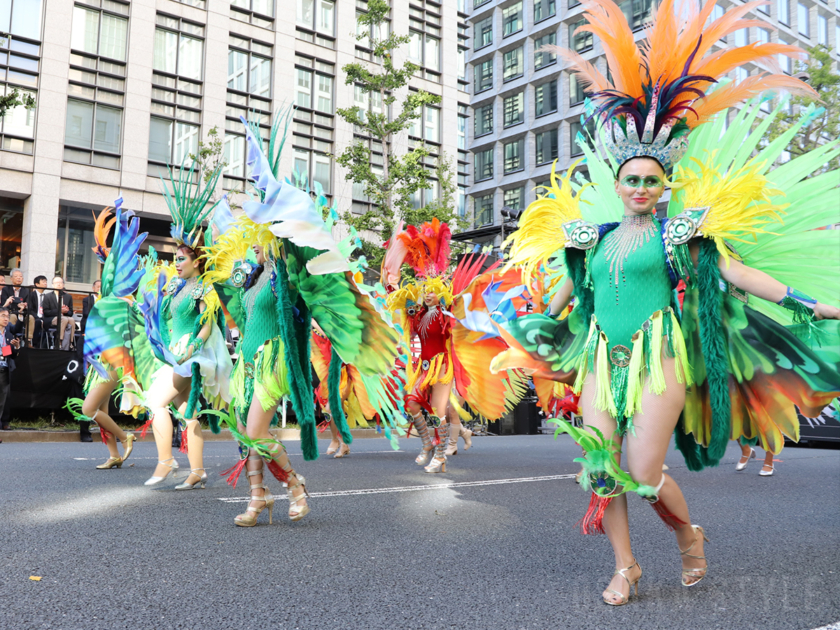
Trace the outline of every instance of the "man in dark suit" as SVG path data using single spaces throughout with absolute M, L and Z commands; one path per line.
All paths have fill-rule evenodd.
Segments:
M 0 419 L 4 414 L 4 410 L 8 399 L 10 388 L 10 374 L 15 368 L 14 358 L 17 354 L 20 344 L 20 340 L 16 338 L 14 332 L 15 326 L 10 325 L 10 316 L 9 309 L 5 307 L 0 307 Z M 2 430 L 9 430 L 10 426 L 6 421 L 2 426 Z
M 86 329 L 86 323 L 89 315 L 94 305 L 98 300 L 101 287 L 101 280 L 97 280 L 92 284 L 92 289 L 94 293 L 83 298 L 83 305 L 82 316 L 80 324 L 82 334 L 84 334 Z
M 38 345 L 44 328 L 44 313 L 43 304 L 46 297 L 47 279 L 44 275 L 35 276 L 34 283 L 34 287 L 29 293 L 26 310 L 28 314 L 26 331 L 25 336 L 30 345 Z
M 64 291 L 64 282 L 62 277 L 56 275 L 53 280 L 53 290 L 45 294 L 43 304 L 44 321 L 57 327 L 57 334 L 61 334 L 61 350 L 69 350 L 75 329 L 75 322 L 73 315 L 72 297 Z
M 3 286 L 2 291 L 0 291 L 0 306 L 9 308 L 10 312 L 10 322 L 15 325 L 24 319 L 27 307 L 27 301 L 30 293 L 30 289 L 23 286 L 23 272 L 19 269 L 13 269 L 10 274 L 12 284 Z

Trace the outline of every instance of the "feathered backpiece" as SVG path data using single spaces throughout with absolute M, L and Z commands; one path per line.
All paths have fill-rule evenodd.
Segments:
M 173 220 L 170 233 L 178 246 L 185 245 L 195 250 L 203 244 L 203 224 L 211 215 L 215 206 L 208 205 L 222 171 L 221 163 L 205 182 L 200 175 L 200 165 L 194 158 L 187 170 L 185 157 L 176 176 L 168 165 L 167 169 L 172 187 L 171 191 L 165 180 L 161 179 L 163 194 Z
M 109 233 L 117 219 L 115 214 L 120 208 L 123 200 L 121 196 L 115 203 L 115 210 L 113 211 L 109 208 L 104 208 L 96 218 L 95 216 L 94 237 L 96 245 L 92 249 L 101 264 L 105 264 L 110 249 L 107 245 L 107 240 Z
M 431 222 L 424 223 L 419 228 L 410 225 L 403 231 L 394 237 L 401 244 L 405 251 L 403 262 L 411 266 L 418 276 L 428 278 L 440 276 L 446 273 L 450 263 L 450 250 L 451 232 L 447 223 L 442 223 L 435 217 Z
M 591 102 L 590 117 L 599 119 L 606 128 L 605 146 L 620 165 L 633 157 L 653 157 L 669 170 L 687 151 L 689 132 L 715 114 L 766 90 L 780 89 L 817 98 L 817 93 L 803 82 L 780 72 L 777 59 L 779 55 L 803 60 L 807 53 L 798 47 L 775 43 L 758 43 L 713 51 L 714 44 L 723 37 L 741 29 L 756 26 L 771 28 L 765 21 L 742 18 L 767 0 L 756 0 L 728 8 L 721 17 L 707 24 L 716 3 L 707 1 L 700 9 L 696 2 L 682 2 L 675 8 L 675 0 L 662 0 L 646 30 L 646 38 L 637 45 L 624 13 L 613 0 L 582 0 L 587 22 L 575 32 L 591 32 L 602 42 L 612 77 L 612 82 L 575 52 L 557 47 L 545 47 L 568 61 L 587 91 Z M 748 62 L 771 69 L 706 94 L 721 77 Z

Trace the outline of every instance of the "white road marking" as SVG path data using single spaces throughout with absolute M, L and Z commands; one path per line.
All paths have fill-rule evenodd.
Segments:
M 818 628 L 812 629 L 815 630 L 840 630 L 840 622 L 837 622 L 832 624 Z
M 309 495 L 314 498 L 352 496 L 409 492 L 447 489 L 451 488 L 472 487 L 557 480 L 568 479 L 574 479 L 575 473 L 565 475 L 559 475 L 491 480 L 467 482 L 457 482 L 429 485 L 361 489 L 327 492 L 314 492 Z M 249 498 L 218 498 L 219 501 L 231 503 L 248 502 Z M 288 498 L 285 496 L 275 496 L 275 499 Z

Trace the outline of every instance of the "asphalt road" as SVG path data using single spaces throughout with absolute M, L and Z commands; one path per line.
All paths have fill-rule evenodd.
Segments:
M 738 452 L 734 443 L 721 467 L 699 473 L 688 473 L 678 452 L 669 453 L 668 465 L 687 496 L 694 522 L 704 526 L 711 541 L 705 548 L 711 570 L 702 584 L 690 589 L 680 586 L 680 562 L 675 540 L 644 501 L 631 496 L 630 513 L 634 551 L 644 571 L 638 598 L 620 609 L 603 605 L 600 595 L 614 567 L 606 538 L 581 536 L 574 528 L 589 499 L 571 480 L 578 451 L 568 437 L 475 437 L 473 449 L 452 458 L 447 474 L 427 475 L 412 462 L 420 440 L 403 441 L 405 452 L 391 452 L 385 440 L 357 440 L 349 457 L 302 462 L 298 443 L 287 444 L 296 467 L 308 480 L 312 513 L 297 524 L 285 519 L 286 501 L 278 501 L 272 526 L 264 513 L 257 528 L 236 528 L 232 518 L 244 509 L 245 477 L 234 491 L 217 474 L 235 462 L 233 443 L 207 443 L 206 464 L 213 478 L 207 490 L 184 492 L 143 487 L 156 459 L 152 443 L 139 443 L 124 470 L 98 471 L 92 467 L 107 457 L 102 444 L 0 444 L 0 519 L 0 629 L 96 629 L 381 628 L 537 629 L 556 628 L 710 629 L 812 629 L 840 622 L 840 554 L 837 535 L 840 518 L 840 451 L 789 447 L 780 455 L 775 477 L 758 477 L 759 465 L 753 461 L 744 473 L 733 472 Z

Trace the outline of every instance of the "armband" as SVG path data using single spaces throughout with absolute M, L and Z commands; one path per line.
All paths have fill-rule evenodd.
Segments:
M 813 310 L 818 301 L 808 296 L 801 292 L 791 287 L 787 287 L 786 295 L 777 303 L 782 307 L 793 312 L 793 318 L 796 323 L 810 323 L 814 318 Z

